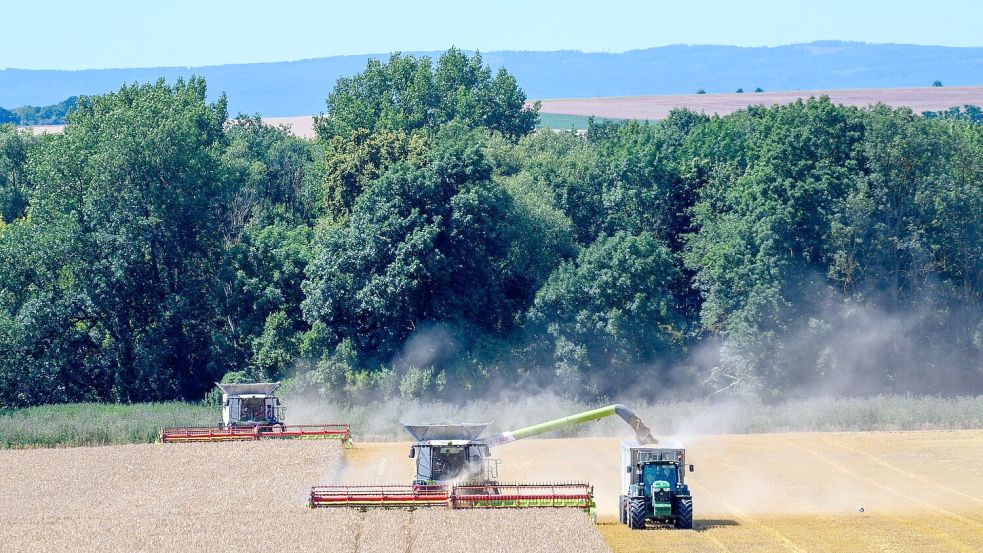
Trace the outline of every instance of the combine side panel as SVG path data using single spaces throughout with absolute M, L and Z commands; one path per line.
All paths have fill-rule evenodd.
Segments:
M 592 486 L 585 483 L 504 484 L 500 483 L 479 485 L 462 485 L 453 487 L 450 501 L 452 508 L 579 508 L 593 516 L 595 511 Z
M 309 507 L 314 508 L 331 507 L 399 509 L 412 509 L 424 507 L 447 506 L 450 498 L 448 487 L 440 485 L 418 486 L 394 485 L 327 485 L 325 486 L 315 486 L 311 488 Z
M 257 440 L 255 428 L 245 427 L 189 427 L 187 428 L 164 428 L 161 432 L 161 441 L 165 443 L 193 442 Z
M 260 438 L 301 439 L 339 439 L 350 443 L 350 425 L 346 424 L 319 424 L 317 425 L 283 425 L 263 426 L 259 427 L 259 434 Z

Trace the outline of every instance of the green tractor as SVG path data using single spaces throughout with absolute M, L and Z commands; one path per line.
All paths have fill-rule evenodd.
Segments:
M 684 481 L 687 466 L 685 462 L 685 448 L 660 448 L 636 446 L 621 442 L 622 494 L 619 498 L 619 521 L 633 529 L 644 529 L 647 521 L 672 525 L 680 529 L 691 529 L 693 525 L 693 503 L 689 490 Z M 693 465 L 688 465 L 688 471 L 694 471 Z

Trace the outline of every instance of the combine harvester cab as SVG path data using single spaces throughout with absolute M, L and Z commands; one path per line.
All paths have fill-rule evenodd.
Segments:
M 404 428 L 416 439 L 409 452 L 409 457 L 415 460 L 416 471 L 411 485 L 359 486 L 333 485 L 312 487 L 310 498 L 310 507 L 399 508 L 411 508 L 441 506 L 454 509 L 483 508 L 579 508 L 595 519 L 596 511 L 592 485 L 582 482 L 542 483 L 507 483 L 498 481 L 500 460 L 491 457 L 491 447 L 617 414 L 634 429 L 639 440 L 652 444 L 656 441 L 642 421 L 624 405 L 614 405 L 481 439 L 490 423 L 474 423 L 404 424 Z
M 222 406 L 223 422 L 217 426 L 199 427 L 161 428 L 160 441 L 166 443 L 234 441 L 269 439 L 340 439 L 347 447 L 351 445 L 350 425 L 343 423 L 300 425 L 288 425 L 284 423 L 284 409 L 279 398 L 273 394 L 281 383 L 215 384 L 222 390 Z

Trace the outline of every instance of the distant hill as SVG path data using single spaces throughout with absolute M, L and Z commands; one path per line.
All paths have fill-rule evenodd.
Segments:
M 537 52 L 506 51 L 483 53 L 485 60 L 494 67 L 506 66 L 531 98 L 577 98 L 603 96 L 689 94 L 701 88 L 708 92 L 734 92 L 737 88 L 777 90 L 878 88 L 927 86 L 937 79 L 947 86 L 983 84 L 983 47 L 965 48 L 844 42 L 818 42 L 786 46 L 749 48 L 729 46 L 668 46 L 615 54 L 571 51 Z M 242 112 L 278 116 L 309 114 L 323 111 L 325 98 L 338 77 L 353 74 L 363 69 L 368 57 L 387 58 L 387 54 L 330 57 L 290 62 L 227 65 L 192 68 L 180 67 L 68 71 L 0 69 L 0 107 L 54 104 L 74 95 L 100 93 L 113 90 L 125 83 L 199 74 L 205 76 L 214 97 L 223 91 L 228 93 L 231 113 Z M 416 54 L 439 55 L 439 51 Z

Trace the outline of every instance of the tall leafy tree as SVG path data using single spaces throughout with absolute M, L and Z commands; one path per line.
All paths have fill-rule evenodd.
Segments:
M 560 247 L 561 241 L 541 241 L 521 234 L 543 221 L 491 180 L 491 169 L 482 152 L 482 132 L 469 130 L 461 124 L 452 124 L 439 133 L 432 155 L 424 168 L 399 163 L 367 187 L 355 204 L 350 220 L 344 225 L 327 227 L 317 241 L 305 288 L 304 314 L 312 324 L 321 324 L 330 334 L 328 341 L 335 345 L 348 338 L 363 355 L 385 362 L 416 329 L 424 325 L 443 322 L 503 337 L 516 325 L 516 314 L 526 309 L 539 283 L 534 275 L 546 275 L 536 264 L 556 258 L 551 252 L 533 249 Z
M 348 136 L 362 128 L 371 132 L 385 130 L 411 132 L 418 129 L 434 130 L 455 119 L 471 127 L 486 127 L 514 139 L 533 131 L 538 119 L 538 105 L 525 107 L 526 97 L 512 76 L 501 68 L 494 76 L 479 54 L 469 56 L 457 48 L 452 48 L 440 56 L 436 64 L 428 57 L 417 58 L 409 55 L 393 54 L 386 63 L 371 59 L 362 73 L 339 79 L 335 88 L 328 97 L 326 114 L 315 118 L 315 129 L 320 137 L 327 139 L 337 136 Z
M 29 186 L 27 161 L 29 146 L 36 140 L 26 131 L 17 131 L 13 126 L 0 124 L 0 221 L 10 222 L 24 215 L 31 195 L 31 186 Z
M 621 232 L 598 241 L 582 251 L 575 260 L 561 264 L 538 291 L 528 321 L 550 337 L 556 373 L 560 378 L 592 393 L 611 394 L 644 380 L 669 384 L 668 369 L 681 359 L 684 352 L 688 330 L 686 317 L 673 291 L 680 274 L 666 245 L 648 233 L 636 235 Z
M 4 233 L 4 240 L 15 251 L 28 236 L 69 245 L 64 254 L 39 265 L 45 272 L 19 264 L 1 269 L 3 281 L 25 279 L 35 285 L 3 306 L 9 318 L 29 324 L 38 306 L 53 312 L 42 321 L 51 334 L 38 337 L 32 328 L 11 329 L 22 338 L 14 350 L 30 372 L 45 372 L 49 366 L 74 368 L 71 379 L 49 382 L 65 399 L 91 393 L 100 399 L 133 400 L 200 396 L 223 371 L 221 355 L 213 347 L 218 324 L 217 269 L 221 261 L 224 182 L 220 158 L 225 117 L 225 102 L 206 103 L 204 81 L 196 78 L 172 86 L 163 83 L 127 86 L 114 93 L 80 100 L 63 134 L 32 160 L 38 194 L 22 232 Z M 83 392 L 70 389 L 84 381 Z

